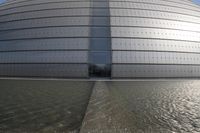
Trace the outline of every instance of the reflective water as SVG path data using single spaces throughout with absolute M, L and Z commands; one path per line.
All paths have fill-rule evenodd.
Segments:
M 71 132 L 75 133 L 79 131 L 85 111 L 86 110 L 90 94 L 92 89 L 93 83 L 89 82 L 81 82 L 55 81 L 47 80 L 43 81 L 17 80 L 0 80 L 0 133 L 57 133 L 65 133 Z
M 126 82 L 112 82 L 108 83 L 109 88 L 111 94 L 117 102 L 126 109 L 126 113 L 129 114 L 128 123 L 132 123 L 131 127 L 127 127 L 133 132 L 158 133 L 200 133 L 200 81 L 136 81 Z
M 109 133 L 200 133 L 200 80 L 187 80 L 177 81 L 173 80 L 167 81 L 120 81 L 96 82 L 94 89 L 94 82 L 80 81 L 71 81 L 35 80 L 0 80 L 0 132 L 13 133 L 63 133 L 78 132 L 81 127 L 86 127 L 81 132 L 94 130 L 90 133 L 99 133 L 99 131 L 109 131 Z M 84 115 L 86 119 L 84 123 L 83 121 Z M 90 96 L 93 89 L 92 98 Z M 90 102 L 88 107 L 89 100 Z

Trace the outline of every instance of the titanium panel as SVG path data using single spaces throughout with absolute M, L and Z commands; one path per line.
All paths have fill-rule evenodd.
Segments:
M 4 10 L 0 12 L 0 16 L 4 15 L 20 13 L 25 12 L 35 11 L 42 10 L 56 9 L 69 8 L 80 8 L 85 7 L 83 8 L 88 8 L 90 7 L 90 3 L 88 2 L 76 2 L 70 1 L 72 2 L 67 2 L 51 3 L 41 4 L 29 6 L 24 6 L 16 8 L 12 8 L 8 10 Z
M 200 54 L 187 53 L 183 53 L 165 52 L 149 52 L 131 51 L 113 51 L 113 54 L 112 59 L 113 63 L 122 64 L 159 64 L 193 64 L 200 65 Z
M 154 28 L 171 29 L 181 30 L 191 31 L 200 32 L 200 24 L 186 22 L 167 20 L 158 19 L 148 18 L 143 18 L 125 17 L 124 18 L 118 17 L 111 17 L 111 22 L 112 26 L 127 27 L 149 27 Z
M 112 41 L 112 49 L 118 51 L 123 50 L 127 51 L 128 50 L 145 51 L 160 51 L 183 52 L 200 53 L 200 43 L 196 42 L 192 42 L 175 40 L 165 40 L 147 39 L 140 39 L 122 38 L 113 38 Z
M 88 61 L 88 55 L 86 51 L 31 51 L 27 52 L 1 52 L 0 55 L 0 63 L 87 63 Z
M 198 17 L 190 15 L 178 14 L 166 12 L 157 11 L 147 10 L 131 9 L 111 9 L 111 16 L 115 16 L 122 17 L 126 16 L 127 17 L 136 17 L 151 18 L 166 19 L 171 20 L 191 22 L 195 23 L 199 23 L 200 21 L 200 17 Z
M 200 8 L 190 1 L 182 0 L 112 0 L 106 1 L 95 0 L 89 1 L 73 0 L 10 0 L 0 6 L 0 76 L 26 76 L 59 77 L 89 77 L 89 65 L 92 61 L 94 66 L 99 63 L 108 65 L 112 64 L 112 78 L 118 78 L 155 77 L 200 77 Z
M 44 0 L 46 1 L 42 0 L 34 0 L 26 1 L 28 0 L 21 1 L 17 0 L 17 2 L 8 3 L 8 2 L 1 5 L 0 4 L 1 10 L 6 10 L 14 8 L 24 7 L 34 5 L 41 5 L 49 3 L 56 3 L 65 2 L 69 2 L 72 0 L 55 0 L 57 1 L 53 0 Z M 73 2 L 80 2 L 80 0 L 73 0 Z M 86 1 L 81 1 L 84 2 Z
M 199 7 L 193 4 L 194 3 L 190 4 L 190 2 L 187 2 L 187 4 L 183 3 L 185 4 L 181 3 L 177 3 L 176 1 L 172 1 L 172 0 L 171 1 L 167 0 L 123 0 L 123 2 L 127 2 L 129 3 L 133 2 L 142 3 L 150 3 L 155 5 L 157 4 L 161 5 L 165 5 L 169 7 L 173 7 L 173 6 L 181 8 L 184 8 L 189 10 L 200 11 Z M 122 0 L 110 0 L 113 1 L 117 1 L 122 2 Z
M 13 14 L 2 16 L 0 18 L 0 23 L 11 21 L 16 21 L 27 19 L 41 18 L 48 17 L 56 17 L 60 16 L 58 17 L 65 16 L 89 16 L 90 13 L 89 10 L 90 9 L 84 8 L 80 9 L 58 9 L 46 10 L 40 11 L 26 12 L 17 14 Z
M 47 18 L 33 19 L 18 21 L 13 21 L 5 23 L 0 24 L 0 31 L 7 30 L 22 29 L 26 28 L 27 29 L 42 27 L 66 27 L 75 26 L 80 27 L 80 25 L 90 26 L 89 25 L 89 17 L 55 17 L 51 18 Z
M 26 0 L 22 2 L 18 0 L 17 1 L 17 2 L 10 3 L 6 3 L 2 5 L 1 6 L 1 10 L 6 10 L 12 8 L 17 8 L 23 6 L 37 5 L 41 5 L 47 3 L 53 3 L 64 2 L 62 1 L 69 2 L 73 0 L 56 0 L 57 1 L 53 0 L 34 0 L 26 1 Z M 81 0 L 74 0 L 72 1 L 74 2 L 78 2 Z
M 149 38 L 164 39 L 175 40 L 192 41 L 200 42 L 200 33 L 192 32 L 188 31 L 172 30 L 168 29 L 152 28 L 143 28 L 133 27 L 135 28 L 129 27 L 112 27 L 111 30 L 112 37 L 131 38 Z
M 177 78 L 175 77 L 200 77 L 200 66 L 181 65 L 113 65 L 112 68 L 113 72 L 112 74 L 112 78 L 154 78 L 158 77 L 162 78 L 171 77 Z
M 42 39 L 24 40 L 6 41 L 0 41 L 0 50 L 1 52 L 12 51 L 28 51 L 33 50 L 31 51 L 42 50 L 47 50 L 45 51 L 52 50 L 88 50 L 89 48 L 89 39 L 87 38 L 64 38 L 54 39 L 50 38 L 52 39 Z
M 26 39 L 43 38 L 52 38 L 71 37 L 89 37 L 89 28 L 87 27 L 53 27 L 51 28 L 41 28 L 31 29 L 17 30 L 9 31 L 3 32 L 5 31 L 0 32 L 0 36 L 1 36 L 0 40 L 9 40 Z
M 19 77 L 17 76 L 26 77 L 53 77 L 74 78 L 88 78 L 88 65 L 86 64 L 0 64 L 0 76 L 11 77 Z
M 200 18 L 200 15 L 198 11 L 195 11 L 182 8 L 178 7 L 180 8 L 175 7 L 172 5 L 170 6 L 162 5 L 147 3 L 126 2 L 110 2 L 110 8 L 118 8 L 133 9 L 139 9 L 152 10 L 156 10 L 166 12 L 172 12 L 180 14 L 192 15 L 191 14 L 195 16 L 199 16 Z
M 168 6 L 177 6 L 181 8 L 187 8 L 187 9 L 200 11 L 198 7 L 198 6 L 195 5 L 190 3 L 191 2 L 184 2 L 184 4 L 179 2 L 173 1 L 156 0 L 130 0 L 132 1 L 128 0 L 123 0 L 123 2 L 136 2 L 147 3 L 156 4 L 160 4 Z M 20 0 L 17 0 L 17 2 L 12 2 L 12 5 L 11 3 L 3 5 L 2 8 L 2 9 L 13 8 L 21 6 L 28 6 L 34 4 L 41 4 L 55 2 L 55 0 L 48 0 L 42 1 L 44 0 L 38 0 L 18 2 Z M 56 2 L 60 2 L 64 1 L 67 2 L 72 0 L 56 0 Z M 122 0 L 109 0 L 112 1 L 117 1 L 122 2 Z M 73 0 L 75 2 L 80 0 Z M 93 0 L 95 1 L 97 0 Z

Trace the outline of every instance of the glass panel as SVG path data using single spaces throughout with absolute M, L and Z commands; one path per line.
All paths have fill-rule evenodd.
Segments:
M 91 41 L 91 46 L 90 46 L 92 50 L 97 51 L 102 51 L 109 50 L 111 46 L 110 47 L 110 43 L 111 43 L 109 38 L 92 38 Z
M 110 57 L 110 52 L 93 52 L 92 51 L 90 60 L 91 64 L 110 64 L 111 60 L 110 62 L 111 55 Z
M 107 1 L 103 1 L 105 2 L 92 2 L 92 8 L 93 6 L 92 12 L 92 16 L 96 16 L 92 19 L 91 18 L 91 23 L 92 27 L 90 33 L 91 33 L 90 48 L 90 62 L 89 73 L 91 77 L 110 77 L 111 75 L 111 65 L 110 67 L 111 61 L 111 47 L 110 30 L 111 29 L 107 27 L 110 25 L 110 18 L 108 17 L 101 17 L 104 16 L 109 16 L 110 13 L 108 8 L 109 6 L 109 2 Z M 95 7 L 103 7 L 101 6 L 106 7 L 103 9 L 98 9 Z

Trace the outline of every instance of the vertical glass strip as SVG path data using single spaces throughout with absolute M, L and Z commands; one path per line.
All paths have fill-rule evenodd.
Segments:
M 92 0 L 91 3 L 91 17 L 90 24 L 91 28 L 90 33 L 90 38 L 91 36 L 90 43 L 89 62 L 90 63 L 89 67 L 89 71 L 90 77 L 110 77 L 111 75 L 111 44 L 110 21 L 110 15 L 109 4 L 109 0 L 98 2 L 94 0 Z

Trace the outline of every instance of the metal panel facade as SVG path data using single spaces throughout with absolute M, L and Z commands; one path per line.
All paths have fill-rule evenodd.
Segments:
M 33 77 L 56 77 L 79 78 L 88 78 L 88 53 L 90 38 L 90 25 L 89 27 L 90 19 L 90 1 L 71 1 L 67 0 L 63 1 L 59 0 L 16 0 L 14 1 L 8 1 L 7 3 L 0 5 L 0 76 L 18 76 Z
M 151 0 L 127 0 L 123 1 L 117 0 L 118 2 L 114 1 L 110 1 L 111 19 L 112 52 L 112 78 L 139 78 L 146 77 L 144 78 L 157 77 L 200 77 L 200 12 L 200 8 L 192 3 L 191 1 Z
M 89 65 L 105 64 L 110 66 L 111 70 L 111 78 L 168 77 L 200 77 L 200 8 L 189 0 L 102 0 L 31 0 L 9 0 L 0 6 L 0 76 L 17 76 L 40 77 L 56 77 L 79 78 L 89 78 Z

